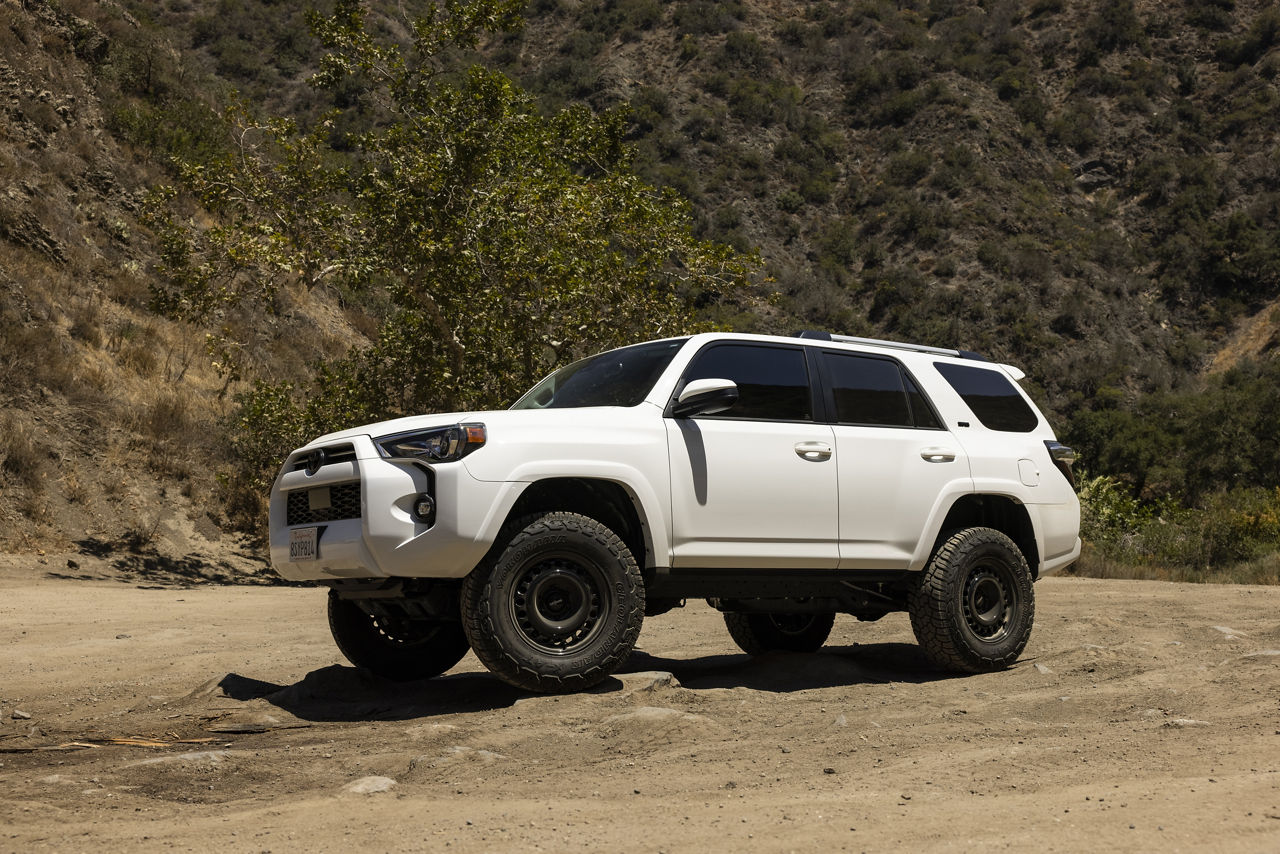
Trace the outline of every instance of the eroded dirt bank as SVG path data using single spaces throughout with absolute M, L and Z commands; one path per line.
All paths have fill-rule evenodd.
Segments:
M 367 679 L 344 663 L 328 638 L 321 591 L 300 589 L 219 587 L 141 589 L 111 581 L 53 579 L 36 562 L 9 559 L 0 576 L 0 851 L 199 851 L 498 850 L 721 851 L 1052 850 L 1280 851 L 1280 589 L 1058 579 L 1039 583 L 1037 628 L 1024 659 L 1006 673 L 954 679 L 926 669 L 902 614 L 869 625 L 840 617 L 829 645 L 816 655 L 749 658 L 734 648 L 718 615 L 701 603 L 647 622 L 627 670 L 592 693 L 563 697 L 524 696 L 486 675 L 471 656 L 444 679 L 398 686 Z

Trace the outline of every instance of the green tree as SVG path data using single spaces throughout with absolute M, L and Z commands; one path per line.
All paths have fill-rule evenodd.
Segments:
M 756 262 L 726 247 L 694 239 L 688 206 L 673 192 L 648 187 L 632 171 L 623 111 L 596 114 L 578 105 L 548 115 L 506 76 L 481 67 L 455 68 L 457 50 L 472 47 L 485 30 L 514 26 L 519 3 L 448 0 L 414 23 L 409 46 L 379 43 L 369 34 L 357 0 L 340 0 L 332 17 L 314 17 L 313 28 L 328 52 L 314 83 L 333 88 L 359 81 L 379 109 L 375 127 L 344 139 L 331 139 L 329 118 L 306 132 L 289 120 L 253 121 L 244 109 L 227 113 L 236 136 L 232 153 L 214 163 L 182 165 L 185 185 L 218 218 L 214 226 L 197 230 L 177 216 L 173 190 L 163 193 L 149 220 L 160 238 L 165 276 L 155 301 L 171 314 L 210 324 L 233 306 L 256 302 L 269 311 L 281 287 L 304 293 L 331 279 L 350 289 L 380 289 L 389 307 L 375 342 L 317 367 L 318 381 L 301 402 L 281 386 L 262 384 L 243 398 L 237 448 L 246 456 L 241 485 L 259 490 L 287 447 L 311 434 L 377 418 L 504 405 L 559 362 L 642 338 L 683 334 L 698 327 L 693 307 L 745 282 Z M 265 429 L 274 435 L 246 440 L 243 433 Z

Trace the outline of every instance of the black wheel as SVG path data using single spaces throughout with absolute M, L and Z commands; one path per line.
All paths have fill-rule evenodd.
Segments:
M 737 645 L 745 652 L 754 656 L 774 651 L 801 652 L 814 652 L 824 644 L 833 626 L 834 612 L 804 613 L 748 613 L 726 612 L 724 618 L 729 633 Z
M 626 660 L 636 641 L 644 617 L 645 595 L 641 574 L 629 549 L 609 528 L 597 521 L 575 513 L 551 512 L 518 519 L 505 530 L 501 547 L 465 579 L 462 596 L 464 629 L 478 658 L 499 678 L 522 689 L 550 693 L 582 690 L 600 682 Z
M 958 531 L 938 548 L 909 597 L 909 616 L 917 640 L 931 662 L 946 669 L 977 673 L 1005 669 L 1017 659 L 1029 640 L 1034 617 L 1034 598 L 1031 572 L 1021 551 L 1006 535 L 993 529 L 979 527 Z
M 330 591 L 328 601 L 328 618 L 333 637 L 342 654 L 354 665 L 388 679 L 402 681 L 430 678 L 442 674 L 460 661 L 467 653 L 469 646 L 460 621 L 375 617 L 363 610 L 352 601 L 339 598 L 335 591 Z

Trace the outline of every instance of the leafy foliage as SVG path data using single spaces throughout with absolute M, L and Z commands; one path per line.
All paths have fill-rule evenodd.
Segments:
M 1133 408 L 1119 406 L 1115 393 L 1100 396 L 1113 404 L 1078 415 L 1067 433 L 1095 470 L 1116 473 L 1126 479 L 1134 495 L 1151 501 L 1167 495 L 1192 505 L 1223 489 L 1273 486 L 1280 467 L 1280 439 L 1275 430 L 1280 421 L 1280 364 L 1274 361 L 1262 364 L 1246 364 L 1213 378 L 1202 388 L 1153 394 L 1140 399 Z
M 1220 491 L 1206 497 L 1201 507 L 1192 509 L 1168 499 L 1153 503 L 1135 501 L 1124 484 L 1106 475 L 1083 479 L 1080 490 L 1082 514 L 1081 535 L 1096 556 L 1130 565 L 1201 570 L 1230 567 L 1280 550 L 1280 489 L 1240 488 Z
M 156 201 L 150 221 L 162 242 L 165 282 L 156 288 L 155 303 L 172 315 L 209 323 L 237 305 L 253 304 L 270 313 L 283 291 L 306 292 L 331 283 L 354 292 L 381 291 L 391 299 L 375 342 L 317 366 L 317 380 L 301 400 L 282 385 L 261 384 L 243 398 L 237 439 L 250 487 L 257 488 L 282 448 L 315 433 L 402 414 L 501 406 L 561 361 L 635 340 L 690 331 L 690 300 L 709 301 L 744 281 L 752 262 L 729 249 L 693 238 L 687 206 L 674 192 L 651 189 L 630 170 L 623 110 L 595 114 L 577 104 L 548 116 L 506 76 L 475 65 L 455 74 L 448 61 L 450 50 L 473 46 L 482 31 L 514 25 L 518 3 L 449 1 L 414 23 L 410 47 L 379 42 L 367 31 L 359 5 L 352 0 L 312 23 L 327 50 L 315 83 L 332 88 L 358 76 L 381 108 L 377 126 L 333 146 L 324 122 L 305 132 L 286 119 L 257 122 L 242 108 L 228 113 L 236 141 L 233 153 L 209 164 L 185 164 L 184 183 L 219 221 L 207 230 L 193 229 L 180 218 L 171 190 Z

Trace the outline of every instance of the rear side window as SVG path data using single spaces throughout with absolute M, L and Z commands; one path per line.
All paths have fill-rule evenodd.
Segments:
M 1007 376 L 997 370 L 944 363 L 935 363 L 935 367 L 965 402 L 982 424 L 989 429 L 1008 432 L 1029 432 L 1035 429 L 1039 420 L 1037 415 L 1029 406 Z
M 824 352 L 824 365 L 835 403 L 836 419 L 839 423 L 881 426 L 936 428 L 941 426 L 923 395 L 895 361 L 840 353 Z
M 785 421 L 808 421 L 813 419 L 808 374 L 803 351 L 799 349 L 729 343 L 712 345 L 698 354 L 687 370 L 684 378 L 686 382 L 698 379 L 719 378 L 733 380 L 738 386 L 739 400 L 733 407 L 716 417 L 762 419 Z

